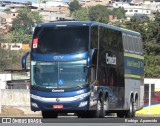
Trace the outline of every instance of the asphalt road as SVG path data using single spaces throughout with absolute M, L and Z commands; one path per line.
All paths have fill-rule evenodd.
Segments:
M 60 117 L 56 119 L 42 119 L 42 122 L 45 123 L 88 123 L 86 124 L 92 123 L 96 124 L 97 123 L 118 123 L 116 124 L 123 123 L 159 123 L 160 125 L 160 117 L 144 117 L 128 118 L 120 118 L 114 117 L 98 118 L 85 118 L 69 117 Z

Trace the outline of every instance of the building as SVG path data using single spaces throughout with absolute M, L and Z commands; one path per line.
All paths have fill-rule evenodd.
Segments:
M 156 93 L 156 91 L 160 92 L 160 79 L 158 78 L 145 78 L 144 81 L 145 87 L 148 87 L 150 83 L 152 87 L 151 87 L 153 92 L 154 90 Z M 147 89 L 146 89 L 144 90 L 149 90 Z
M 38 7 L 38 9 L 43 18 L 45 22 L 58 20 L 60 19 L 64 19 L 65 17 L 65 19 L 69 17 L 70 13 L 68 6 L 68 4 L 60 0 L 59 1 L 58 0 L 54 1 L 50 1 L 42 2 L 38 1 L 38 3 L 31 4 L 34 6 Z
M 99 5 L 103 5 L 106 6 L 109 2 L 111 0 L 81 0 L 80 3 L 82 6 L 83 7 L 87 7 Z
M 31 11 L 39 11 L 43 18 L 45 22 L 49 21 L 53 21 L 61 19 L 69 19 L 70 13 L 68 6 L 68 4 L 60 0 L 51 1 L 49 0 L 44 2 L 39 0 L 38 3 L 24 2 L 13 2 L 9 1 L 9 3 L 1 0 L 0 5 L 1 6 L 3 10 L 5 10 L 4 12 L 0 12 L 0 27 L 3 27 L 3 29 L 7 29 L 6 26 L 12 26 L 12 22 L 14 18 L 18 15 L 18 10 L 25 7 L 30 7 L 31 9 Z M 7 16 L 4 16 L 5 15 Z
M 160 2 L 149 1 L 145 1 L 143 2 L 135 3 L 131 2 L 133 3 L 121 2 L 109 2 L 109 4 L 107 6 L 110 8 L 116 8 L 123 7 L 125 9 L 126 13 L 125 12 L 126 16 L 126 17 L 130 17 L 134 16 L 145 15 L 149 17 L 151 17 L 153 13 L 158 12 L 156 11 L 160 11 Z
M 0 10 L 0 29 L 6 30 L 7 28 L 6 27 L 7 23 L 6 18 L 7 20 L 7 14 L 5 12 L 1 12 Z
M 7 84 L 8 83 L 6 82 L 11 80 L 11 74 L 9 73 L 0 73 L 0 89 L 6 89 Z
M 44 10 L 53 11 L 53 7 L 61 7 L 61 8 L 65 7 L 66 8 L 67 7 L 68 9 L 68 4 L 62 1 L 47 1 L 45 2 L 33 3 L 32 5 L 36 7 L 38 7 L 39 10 Z
M 137 110 L 137 114 L 152 115 L 160 114 L 160 79 L 158 78 L 145 78 L 144 81 L 144 108 L 142 110 L 138 111 Z
M 151 13 L 153 13 L 160 12 L 160 2 L 150 1 L 145 1 L 143 4 L 144 8 L 152 10 L 151 11 Z
M 27 6 L 30 7 L 32 11 L 36 11 L 37 9 L 37 7 L 32 6 L 28 3 L 29 4 L 25 3 L 21 3 L 13 2 L 10 4 L 6 4 L 3 10 L 1 11 L 0 12 L 0 28 L 7 31 L 6 32 L 9 30 L 7 29 L 12 26 L 12 22 L 14 18 L 15 19 L 18 14 L 18 9 L 19 11 L 22 7 L 23 8 Z
M 44 10 L 40 11 L 40 16 L 41 14 L 44 20 L 44 22 L 54 21 L 62 19 L 65 19 L 66 17 L 67 16 L 63 13 L 61 13 L 57 11 L 47 11 Z
M 128 17 L 136 16 L 143 15 L 150 16 L 151 14 L 151 9 L 146 7 L 145 5 L 141 3 L 142 4 L 133 4 L 125 2 L 111 2 L 113 3 L 109 3 L 108 6 L 114 8 L 116 8 L 123 7 L 126 12 L 125 14 L 127 18 Z

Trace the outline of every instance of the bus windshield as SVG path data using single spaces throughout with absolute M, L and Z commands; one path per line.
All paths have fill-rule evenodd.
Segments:
M 32 43 L 32 52 L 35 53 L 47 54 L 48 53 L 57 54 L 76 53 L 80 53 L 86 51 L 87 51 L 88 47 L 89 39 L 89 28 L 88 26 L 74 27 L 69 27 L 65 26 L 67 27 L 37 27 L 35 30 L 35 31 Z
M 33 85 L 39 86 L 47 88 L 67 88 L 80 87 L 86 84 L 87 83 L 86 76 L 87 78 L 86 60 L 82 60 L 78 61 L 60 62 L 41 62 L 33 61 L 31 62 L 32 72 L 31 78 L 32 84 Z

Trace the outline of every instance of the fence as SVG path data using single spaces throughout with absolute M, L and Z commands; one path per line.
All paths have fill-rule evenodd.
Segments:
M 30 94 L 29 90 L 23 89 L 1 89 L 0 94 L 1 98 L 0 107 L 0 114 L 2 111 L 2 107 L 8 107 L 6 106 L 16 108 L 21 110 L 24 111 L 25 114 L 38 114 L 33 112 L 30 109 Z

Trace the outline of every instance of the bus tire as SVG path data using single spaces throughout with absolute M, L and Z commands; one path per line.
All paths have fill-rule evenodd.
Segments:
M 102 107 L 103 105 L 102 109 L 102 113 L 101 118 L 104 118 L 106 114 L 107 109 L 108 111 L 109 105 L 108 97 L 104 97 L 102 100 Z
M 58 117 L 58 113 L 57 112 L 49 111 L 42 111 L 42 117 L 45 118 L 57 118 Z
M 134 107 L 135 112 L 136 111 L 138 107 L 138 95 L 137 98 L 135 100 Z
M 125 116 L 125 112 L 121 111 L 123 112 L 117 112 L 117 117 L 122 118 L 126 117 Z
M 104 104 L 104 101 L 102 97 L 99 97 L 97 101 L 97 104 L 96 109 L 93 114 L 93 117 L 96 118 L 104 118 L 105 116 L 105 112 L 103 108 Z
M 129 110 L 126 111 L 125 117 L 128 118 L 134 118 L 135 116 L 134 103 L 133 99 L 131 99 L 130 104 Z

